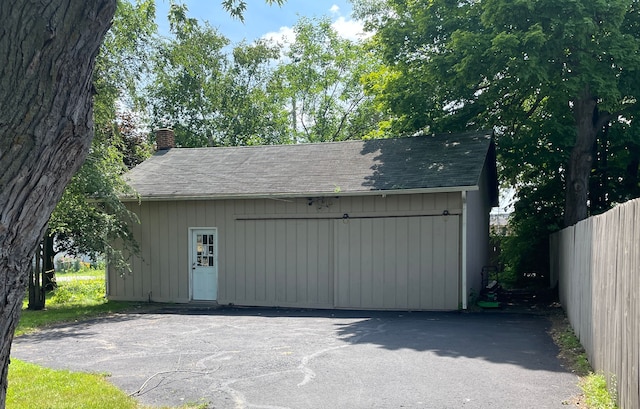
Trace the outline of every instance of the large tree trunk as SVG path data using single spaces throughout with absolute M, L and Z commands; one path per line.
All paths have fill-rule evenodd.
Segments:
M 565 226 L 570 226 L 588 217 L 588 210 L 589 178 L 591 174 L 593 162 L 593 148 L 598 132 L 608 120 L 609 115 L 599 115 L 597 101 L 587 88 L 582 96 L 574 101 L 573 111 L 576 122 L 576 141 L 571 153 L 566 174 L 566 188 L 564 220 Z
M 634 198 L 640 197 L 640 182 L 639 178 L 640 162 L 640 146 L 632 142 L 629 142 L 626 147 L 630 155 L 630 158 L 627 166 L 625 170 L 625 176 L 623 181 L 623 185 L 626 193 L 626 199 L 628 200 Z
M 116 0 L 51 0 L 45 1 L 13 0 L 0 2 L 0 135 L 0 378 L 0 407 L 4 409 L 10 348 L 25 292 L 32 255 L 43 235 L 47 221 L 69 180 L 85 159 L 92 137 L 92 73 L 96 54 L 115 12 Z
M 589 182 L 589 196 L 588 211 L 590 215 L 598 214 L 608 210 L 610 205 L 609 170 L 608 166 L 609 148 L 609 132 L 610 128 L 607 123 L 598 135 L 594 144 L 592 151 L 593 160 L 592 169 Z

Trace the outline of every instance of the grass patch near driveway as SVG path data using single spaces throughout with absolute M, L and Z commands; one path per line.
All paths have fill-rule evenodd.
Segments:
M 576 336 L 566 316 L 562 310 L 558 309 L 550 314 L 550 318 L 552 325 L 550 332 L 553 339 L 560 351 L 558 357 L 562 361 L 564 366 L 580 377 L 579 386 L 583 392 L 582 395 L 573 398 L 571 402 L 566 402 L 579 407 L 585 407 L 589 409 L 617 409 L 615 394 L 615 390 L 611 391 L 607 386 L 605 378 L 602 374 L 594 374 L 591 365 L 588 360 L 585 350 Z
M 108 301 L 105 297 L 105 282 L 103 274 L 102 278 L 81 279 L 59 282 L 57 290 L 47 293 L 46 306 L 45 310 L 35 311 L 27 309 L 28 299 L 24 300 L 20 319 L 14 335 L 19 336 L 53 324 L 78 321 L 112 313 L 134 309 L 141 304 L 126 302 L 116 302 Z
M 583 377 L 592 372 L 592 368 L 589 362 L 585 351 L 570 325 L 566 315 L 561 311 L 554 311 L 551 316 L 552 327 L 550 332 L 553 339 L 560 351 L 558 356 L 565 366 L 578 376 Z
M 107 381 L 109 375 L 73 372 L 65 370 L 54 370 L 12 358 L 9 368 L 8 379 L 9 384 L 6 408 L 11 409 L 63 409 L 90 408 L 103 409 L 151 409 L 150 407 L 141 405 L 134 399 Z M 59 281 L 57 289 L 47 294 L 46 309 L 38 311 L 27 310 L 27 300 L 24 301 L 20 320 L 16 330 L 16 336 L 31 333 L 54 324 L 79 321 L 114 313 L 141 309 L 142 304 L 138 303 L 108 301 L 105 297 L 105 287 L 104 272 L 92 274 L 92 278 L 87 278 L 84 271 L 84 277 Z M 180 407 L 180 409 L 208 408 L 205 404 L 195 403 Z
M 110 409 L 133 409 L 138 408 L 136 401 L 105 380 L 105 377 L 97 374 L 77 373 L 61 370 L 53 370 L 17 360 L 11 359 L 9 371 L 9 387 L 7 393 L 7 409 L 63 408 Z
M 19 360 L 11 359 L 9 371 L 9 385 L 6 405 L 6 409 L 123 409 L 170 409 L 169 407 L 155 408 L 141 405 L 134 399 L 107 381 L 109 375 L 73 372 L 65 370 L 55 370 L 28 363 Z M 176 409 L 205 409 L 209 407 L 205 404 L 195 403 L 185 405 Z
M 580 387 L 583 391 L 585 398 L 585 402 L 588 408 L 593 409 L 618 409 L 615 398 L 615 390 L 611 391 L 607 386 L 606 380 L 603 374 L 597 374 L 591 373 L 583 378 L 580 383 Z

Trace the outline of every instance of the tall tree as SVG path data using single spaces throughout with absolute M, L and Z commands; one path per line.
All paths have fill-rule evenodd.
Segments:
M 262 40 L 250 45 L 241 44 L 233 48 L 231 55 L 227 52 L 230 41 L 207 23 L 188 17 L 186 6 L 173 4 L 170 9 L 169 19 L 173 37 L 159 41 L 154 59 L 154 81 L 146 88 L 153 126 L 159 127 L 168 125 L 174 128 L 177 145 L 185 147 L 243 145 L 261 143 L 287 143 L 286 113 L 275 95 L 267 91 L 271 67 L 279 56 L 279 47 Z
M 113 247 L 113 243 L 117 240 L 133 253 L 138 248 L 128 226 L 138 218 L 119 200 L 120 195 L 131 191 L 121 176 L 128 168 L 125 162 L 139 163 L 147 156 L 143 151 L 147 146 L 146 139 L 139 145 L 132 145 L 133 151 L 142 151 L 141 155 L 126 148 L 125 141 L 136 140 L 140 141 L 142 132 L 132 127 L 125 116 L 120 122 L 115 117 L 112 123 L 103 124 L 101 128 L 96 127 L 96 136 L 93 141 L 87 159 L 66 188 L 49 221 L 47 235 L 55 239 L 55 252 L 63 251 L 72 255 L 84 254 L 95 260 L 102 256 L 106 256 L 110 263 L 121 265 L 124 261 L 121 251 Z
M 45 288 L 50 287 L 54 268 L 54 257 L 60 250 L 72 254 L 84 253 L 94 257 L 106 253 L 116 259 L 109 242 L 116 237 L 122 238 L 124 243 L 135 246 L 123 222 L 132 217 L 118 198 L 118 194 L 126 188 L 120 176 L 126 169 L 124 162 L 140 162 L 149 150 L 148 146 L 134 127 L 132 112 L 118 113 L 118 105 L 123 105 L 125 101 L 134 101 L 136 87 L 144 70 L 144 58 L 150 37 L 156 32 L 154 0 L 141 0 L 136 3 L 119 2 L 111 28 L 105 37 L 96 61 L 94 84 L 96 91 L 94 98 L 94 130 L 97 137 L 93 140 L 88 159 L 72 179 L 51 217 L 41 245 L 42 250 L 36 253 L 35 269 L 29 280 L 29 309 L 41 309 L 45 307 Z
M 218 144 L 218 139 L 216 123 L 220 116 L 219 108 L 224 94 L 223 81 L 228 62 L 224 50 L 230 41 L 207 23 L 200 24 L 197 19 L 188 17 L 186 5 L 172 4 L 168 16 L 173 37 L 161 40 L 158 44 L 153 63 L 153 71 L 154 81 L 148 85 L 148 94 L 150 103 L 152 123 L 155 126 L 172 126 L 176 134 L 176 143 L 182 147 L 213 146 Z
M 94 85 L 96 92 L 94 99 L 94 137 L 87 159 L 68 185 L 50 220 L 48 234 L 56 237 L 57 249 L 74 254 L 83 253 L 95 258 L 105 253 L 111 256 L 111 242 L 116 238 L 121 238 L 126 243 L 130 236 L 125 223 L 132 216 L 117 197 L 128 189 L 121 177 L 124 172 L 149 156 L 152 149 L 140 122 L 135 119 L 134 104 L 141 79 L 147 71 L 146 63 L 151 39 L 156 33 L 154 0 L 139 0 L 135 3 L 118 2 L 112 25 L 101 46 L 94 73 Z
M 291 142 L 290 133 L 288 126 L 288 112 L 280 99 L 279 94 L 270 89 L 269 83 L 273 73 L 273 67 L 280 55 L 280 47 L 265 40 L 260 40 L 252 44 L 240 44 L 234 47 L 232 54 L 232 61 L 226 72 L 224 83 L 225 89 L 220 107 L 221 115 L 218 124 L 224 145 L 245 145 L 287 143 Z
M 294 27 L 295 38 L 286 54 L 288 61 L 277 68 L 272 86 L 275 92 L 279 92 L 289 104 L 291 127 L 298 140 L 310 142 L 335 141 L 362 137 L 376 128 L 378 115 L 373 108 L 372 98 L 366 95 L 361 80 L 366 74 L 375 71 L 379 65 L 376 55 L 370 52 L 364 45 L 340 37 L 327 18 L 315 20 L 301 18 Z
M 0 59 L 4 62 L 0 67 L 0 231 L 0 376 L 0 409 L 5 407 L 10 348 L 25 292 L 32 256 L 43 234 L 50 215 L 72 176 L 79 168 L 87 155 L 93 134 L 92 101 L 93 90 L 92 77 L 96 54 L 115 13 L 116 0 L 79 1 L 75 0 L 53 0 L 36 6 L 32 1 L 17 0 L 0 3 Z M 222 3 L 234 13 L 241 13 L 246 2 L 240 0 L 226 0 Z
M 0 68 L 0 169 L 0 310 L 0 408 L 5 406 L 10 347 L 25 291 L 32 256 L 44 232 L 46 224 L 67 183 L 86 157 L 93 132 L 92 103 L 92 75 L 96 54 L 114 15 L 116 0 L 98 0 L 90 2 L 67 0 L 58 0 L 36 8 L 32 2 L 17 0 L 12 2 L 3 2 L 0 6 L 0 56 L 4 62 Z
M 640 32 L 638 2 L 633 0 L 594 1 L 580 0 L 568 2 L 491 0 L 460 2 L 444 0 L 388 0 L 380 6 L 381 2 L 364 1 L 361 10 L 374 10 L 376 14 L 369 24 L 376 29 L 376 41 L 387 64 L 387 72 L 376 77 L 380 100 L 395 116 L 394 126 L 397 131 L 412 132 L 419 130 L 435 131 L 496 126 L 502 165 L 511 181 L 525 183 L 526 171 L 540 165 L 542 155 L 563 157 L 562 164 L 550 173 L 565 179 L 564 224 L 570 225 L 588 216 L 589 180 L 593 167 L 593 150 L 598 136 L 607 125 L 617 122 L 629 122 L 637 110 Z M 526 156 L 500 148 L 510 145 L 526 148 Z M 543 166 L 557 166 L 557 160 L 543 160 Z

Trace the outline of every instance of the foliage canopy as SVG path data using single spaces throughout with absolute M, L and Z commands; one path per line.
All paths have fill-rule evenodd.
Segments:
M 384 69 L 368 78 L 368 88 L 374 92 L 378 103 L 392 115 L 388 131 L 394 134 L 412 134 L 418 132 L 446 132 L 463 129 L 495 129 L 503 183 L 515 187 L 519 199 L 513 219 L 516 234 L 537 240 L 531 248 L 543 248 L 548 232 L 573 223 L 638 194 L 638 139 L 635 120 L 638 112 L 640 53 L 640 17 L 637 0 L 518 1 L 504 0 L 465 1 L 435 0 L 359 0 L 354 9 L 368 19 L 368 26 L 375 31 L 374 42 L 385 64 Z
M 155 17 L 155 1 L 145 0 L 133 4 L 125 1 L 119 2 L 111 29 L 106 35 L 97 58 L 94 79 L 96 94 L 94 98 L 94 138 L 86 161 L 70 182 L 49 221 L 47 234 L 55 237 L 56 250 L 74 254 L 86 254 L 95 259 L 105 253 L 115 261 L 119 260 L 118 253 L 113 246 L 114 240 L 120 239 L 134 249 L 135 244 L 126 224 L 136 218 L 120 201 L 118 196 L 129 189 L 121 176 L 126 170 L 145 159 L 150 153 L 150 147 L 134 115 L 119 108 L 121 101 L 133 101 L 143 75 L 149 41 L 156 32 Z

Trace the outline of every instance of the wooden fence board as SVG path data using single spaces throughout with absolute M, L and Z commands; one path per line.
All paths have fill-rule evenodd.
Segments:
M 593 340 L 591 329 L 592 315 L 592 308 L 591 251 L 592 242 L 591 237 L 591 230 L 592 222 L 588 220 L 583 220 L 575 226 L 575 236 L 574 243 L 575 247 L 574 254 L 575 288 L 576 290 L 574 299 L 578 304 L 576 320 L 580 329 L 576 332 L 585 349 L 592 346 Z
M 634 251 L 633 263 L 631 265 L 631 277 L 632 281 L 630 285 L 632 296 L 630 310 L 632 323 L 633 323 L 631 347 L 633 352 L 631 357 L 632 363 L 631 374 L 629 384 L 630 400 L 636 407 L 640 407 L 640 371 L 639 367 L 640 359 L 640 297 L 639 293 L 640 289 L 640 250 Z M 634 229 L 632 242 L 637 246 L 640 241 L 640 201 L 633 204 L 634 214 L 633 221 Z
M 640 344 L 637 335 L 637 328 L 639 324 L 640 317 L 637 313 L 637 300 L 639 287 L 638 276 L 639 271 L 638 258 L 638 246 L 640 235 L 640 226 L 638 218 L 639 208 L 638 203 L 630 202 L 625 205 L 625 225 L 627 229 L 626 242 L 625 272 L 626 276 L 625 283 L 625 332 L 623 356 L 623 371 L 625 378 L 623 384 L 627 386 L 620 391 L 625 395 L 620 400 L 628 403 L 634 407 L 640 407 L 638 384 L 638 351 Z
M 602 351 L 605 346 L 606 340 L 601 339 L 603 332 L 602 328 L 606 315 L 606 308 L 603 308 L 604 304 L 600 301 L 604 295 L 604 281 L 602 275 L 597 274 L 593 274 L 592 281 L 593 284 L 591 296 L 594 301 L 592 305 L 592 314 L 593 318 L 592 325 L 592 332 L 593 340 L 591 349 L 586 349 L 588 358 L 592 366 L 603 365 L 602 354 L 598 351 Z M 604 217 L 595 217 L 590 219 L 593 225 L 592 250 L 592 273 L 600 270 L 607 262 L 605 249 L 597 244 L 604 238 L 605 233 L 604 229 L 605 223 Z

